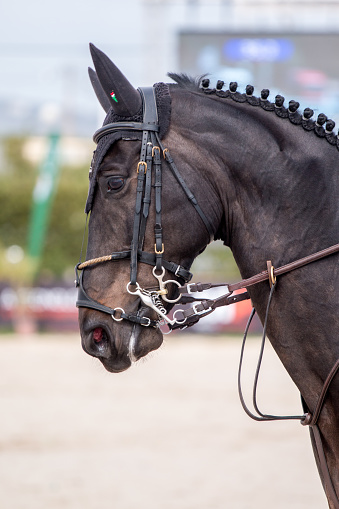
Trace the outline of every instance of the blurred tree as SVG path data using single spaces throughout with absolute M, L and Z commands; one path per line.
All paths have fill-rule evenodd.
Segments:
M 85 217 L 84 210 L 88 187 L 88 167 L 79 166 L 81 167 L 62 167 L 57 193 L 53 205 L 51 218 L 46 239 L 46 244 L 42 259 L 42 266 L 45 273 L 49 270 L 53 275 L 60 276 L 71 269 L 73 271 L 75 264 L 79 261 L 79 257 L 85 223 Z
M 31 208 L 32 192 L 36 176 L 36 169 L 23 156 L 23 145 L 26 139 L 22 137 L 12 137 L 3 140 L 2 146 L 3 150 L 0 177 L 0 235 L 1 241 L 4 247 L 16 244 L 25 247 L 27 232 L 27 222 Z
M 213 282 L 227 282 L 229 283 L 241 279 L 239 270 L 234 260 L 231 250 L 223 245 L 222 240 L 209 244 L 205 251 L 194 261 L 191 271 L 193 272 L 195 281 L 199 280 Z
M 88 178 L 88 168 L 83 166 L 73 167 L 63 166 L 60 171 L 57 191 L 54 199 L 39 271 L 39 280 L 61 278 L 67 275 L 73 279 L 74 275 L 73 269 L 79 258 L 85 221 L 84 207 L 87 194 Z M 26 252 L 28 230 L 32 206 L 32 195 L 38 173 L 38 167 L 29 162 L 24 156 L 23 148 L 26 141 L 26 137 L 10 137 L 3 140 L 2 145 L 3 151 L 0 172 L 0 258 L 2 258 L 7 248 L 13 245 L 21 246 Z M 239 278 L 239 273 L 229 249 L 224 247 L 220 241 L 210 245 L 202 255 L 195 261 L 192 269 L 195 280 L 222 281 L 233 281 Z M 2 263 L 3 270 L 0 270 L 0 278 L 4 279 L 7 275 L 9 280 L 15 280 L 28 281 L 29 277 L 22 274 L 26 266 L 29 271 L 32 266 L 29 260 L 23 260 L 20 265 Z
M 54 278 L 60 278 L 71 272 L 78 259 L 85 221 L 84 206 L 87 193 L 87 179 L 88 167 L 61 167 L 57 192 L 54 200 L 39 272 L 39 279 L 47 277 Z M 2 248 L 6 249 L 13 245 L 21 246 L 26 252 L 28 230 L 32 206 L 32 195 L 39 169 L 24 157 L 24 145 L 27 139 L 23 137 L 9 137 L 2 140 L 2 158 L 0 172 L 0 236 Z M 1 274 L 3 279 L 5 274 Z

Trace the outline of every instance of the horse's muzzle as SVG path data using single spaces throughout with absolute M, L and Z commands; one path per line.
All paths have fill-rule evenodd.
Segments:
M 132 363 L 147 355 L 151 351 L 159 348 L 163 339 L 161 331 L 152 327 L 147 327 L 137 324 L 132 324 L 125 321 L 116 323 L 108 316 L 93 310 L 85 309 L 79 309 L 79 320 L 82 344 L 84 351 L 90 355 L 99 359 L 103 365 L 109 372 L 116 373 L 124 371 L 130 367 Z

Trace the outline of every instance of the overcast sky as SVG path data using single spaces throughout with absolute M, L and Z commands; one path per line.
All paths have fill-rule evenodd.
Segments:
M 11 99 L 16 98 L 21 102 L 27 102 L 43 100 L 52 102 L 67 101 L 71 89 L 75 101 L 87 101 L 93 98 L 87 74 L 87 67 L 92 64 L 87 43 L 92 42 L 108 53 L 115 62 L 123 68 L 131 81 L 135 79 L 136 70 L 132 63 L 139 51 L 138 44 L 141 14 L 140 2 L 136 0 L 96 0 L 91 2 L 82 0 L 58 0 L 54 2 L 43 0 L 11 0 L 7 2 L 2 0 L 0 40 L 0 99 Z
M 163 37 L 170 24 L 168 16 L 155 17 L 156 7 L 150 3 L 139 0 L 57 0 L 53 3 L 46 0 L 0 0 L 1 29 L 0 34 L 0 103 L 4 101 L 15 105 L 17 117 L 23 110 L 23 105 L 35 105 L 41 103 L 61 106 L 62 111 L 66 111 L 69 104 L 76 111 L 96 108 L 96 100 L 88 78 L 87 69 L 92 64 L 88 44 L 92 42 L 106 53 L 126 75 L 134 86 L 145 86 L 157 81 L 166 80 L 166 70 L 181 70 L 170 66 L 174 64 L 169 58 L 170 53 L 176 51 L 176 46 L 172 39 L 167 39 Z M 155 63 L 156 77 L 152 77 L 150 82 L 143 64 L 148 53 L 148 62 Z M 173 2 L 172 15 L 176 20 L 180 18 L 180 10 L 177 3 Z M 190 22 L 195 23 L 193 13 L 188 9 L 185 21 L 188 27 Z M 145 11 L 149 19 L 148 28 L 153 21 L 151 33 L 145 32 Z M 209 6 L 206 1 L 203 23 L 208 24 L 206 17 Z M 160 39 L 165 42 L 160 51 L 157 43 Z M 167 64 L 161 71 L 159 64 Z M 187 1 L 188 6 L 194 5 Z

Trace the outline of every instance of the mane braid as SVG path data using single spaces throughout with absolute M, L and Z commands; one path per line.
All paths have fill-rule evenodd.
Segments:
M 274 104 L 268 100 L 269 93 L 269 89 L 262 89 L 260 98 L 253 96 L 254 88 L 252 85 L 247 85 L 245 94 L 237 91 L 238 84 L 235 82 L 230 82 L 228 90 L 223 90 L 224 82 L 219 80 L 216 85 L 216 88 L 210 88 L 210 80 L 205 78 L 206 75 L 194 78 L 184 74 L 169 73 L 168 76 L 174 80 L 179 87 L 203 93 L 209 95 L 215 95 L 221 98 L 230 99 L 239 103 L 247 103 L 256 107 L 260 107 L 264 110 L 274 112 L 279 117 L 288 119 L 293 124 L 302 126 L 305 131 L 313 131 L 319 138 L 324 138 L 339 151 L 339 136 L 334 133 L 335 122 L 322 113 L 318 115 L 317 120 L 312 119 L 314 112 L 311 108 L 306 108 L 302 114 L 298 112 L 299 102 L 291 100 L 287 108 L 283 105 L 285 100 L 284 96 L 276 95 Z

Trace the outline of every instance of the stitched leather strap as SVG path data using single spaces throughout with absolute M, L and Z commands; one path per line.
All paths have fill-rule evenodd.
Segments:
M 182 313 L 183 316 L 180 324 L 175 324 L 170 328 L 185 328 L 195 324 L 203 317 L 211 313 L 217 307 L 230 304 L 230 295 L 236 290 L 243 289 L 263 281 L 268 280 L 272 282 L 278 276 L 335 253 L 339 251 L 339 243 L 318 252 L 285 265 L 273 270 L 273 267 L 249 278 L 245 279 L 233 284 L 220 284 L 214 285 L 210 283 L 204 283 L 188 284 L 178 289 L 180 294 L 200 292 L 213 288 L 225 286 L 228 289 L 226 294 L 216 299 L 192 299 L 202 301 L 198 304 L 195 304 L 192 308 L 183 310 Z M 242 300 L 251 298 L 247 292 L 243 292 L 240 299 Z M 233 297 L 240 298 L 237 295 Z
M 273 275 L 278 276 L 294 270 L 315 261 L 328 256 L 335 253 L 339 252 L 339 244 L 336 244 L 325 249 L 280 267 L 273 270 Z M 245 279 L 237 283 L 229 285 L 229 290 L 232 291 L 239 289 L 246 288 L 253 285 L 258 283 L 269 279 L 268 269 L 258 274 L 247 279 Z
M 217 307 L 230 305 L 251 298 L 246 290 L 240 294 L 232 295 L 228 294 L 214 300 L 204 300 L 191 308 L 181 310 L 181 317 L 179 317 L 179 323 L 170 324 L 169 327 L 172 330 L 181 329 L 193 326 L 202 318 L 213 312 Z M 191 303 L 199 299 L 184 296 L 179 303 L 184 304 Z
M 152 142 L 148 143 L 150 140 L 150 131 L 154 132 L 153 127 L 157 125 L 158 120 L 156 103 L 153 86 L 139 89 L 143 102 L 143 126 L 151 126 L 153 129 L 143 129 L 140 157 L 138 167 L 137 191 L 131 250 L 131 257 L 130 280 L 131 284 L 135 285 L 137 281 L 137 272 L 138 250 L 142 249 L 143 245 L 149 204 L 151 191 L 151 169 L 147 165 L 147 160 L 152 161 Z M 143 206 L 143 215 L 142 212 L 142 204 Z M 144 218 L 142 221 L 142 215 Z
M 232 292 L 236 290 L 247 288 L 254 285 L 269 279 L 270 277 L 268 270 L 266 270 L 251 277 L 232 284 L 218 284 L 214 285 L 210 283 L 199 283 L 186 285 L 179 289 L 180 293 L 191 293 L 204 291 L 209 289 L 223 286 L 227 286 L 229 292 Z M 284 274 L 325 257 L 339 252 L 339 244 L 336 244 L 313 254 L 297 260 L 273 270 L 274 277 Z
M 141 123 L 135 122 L 116 122 L 114 123 L 107 124 L 100 128 L 94 133 L 93 137 L 93 141 L 97 144 L 102 137 L 117 131 L 152 131 L 159 132 L 159 126 L 155 124 L 145 123 L 146 122 Z
M 134 219 L 133 230 L 132 242 L 131 247 L 131 256 L 130 279 L 132 285 L 136 285 L 137 275 L 137 259 L 138 245 L 141 214 L 142 201 L 144 188 L 144 184 L 146 172 L 146 161 L 141 159 L 138 165 L 138 171 L 137 184 L 136 199 Z M 147 138 L 144 137 L 143 142 L 146 146 L 147 142 Z M 147 131 L 143 132 L 147 135 Z
M 152 177 L 152 149 L 151 145 L 147 142 L 147 146 L 146 161 L 147 167 L 145 179 L 145 190 L 143 200 L 143 206 L 140 227 L 139 235 L 138 250 L 141 251 L 143 247 L 147 221 L 149 214 L 150 205 L 151 201 Z

